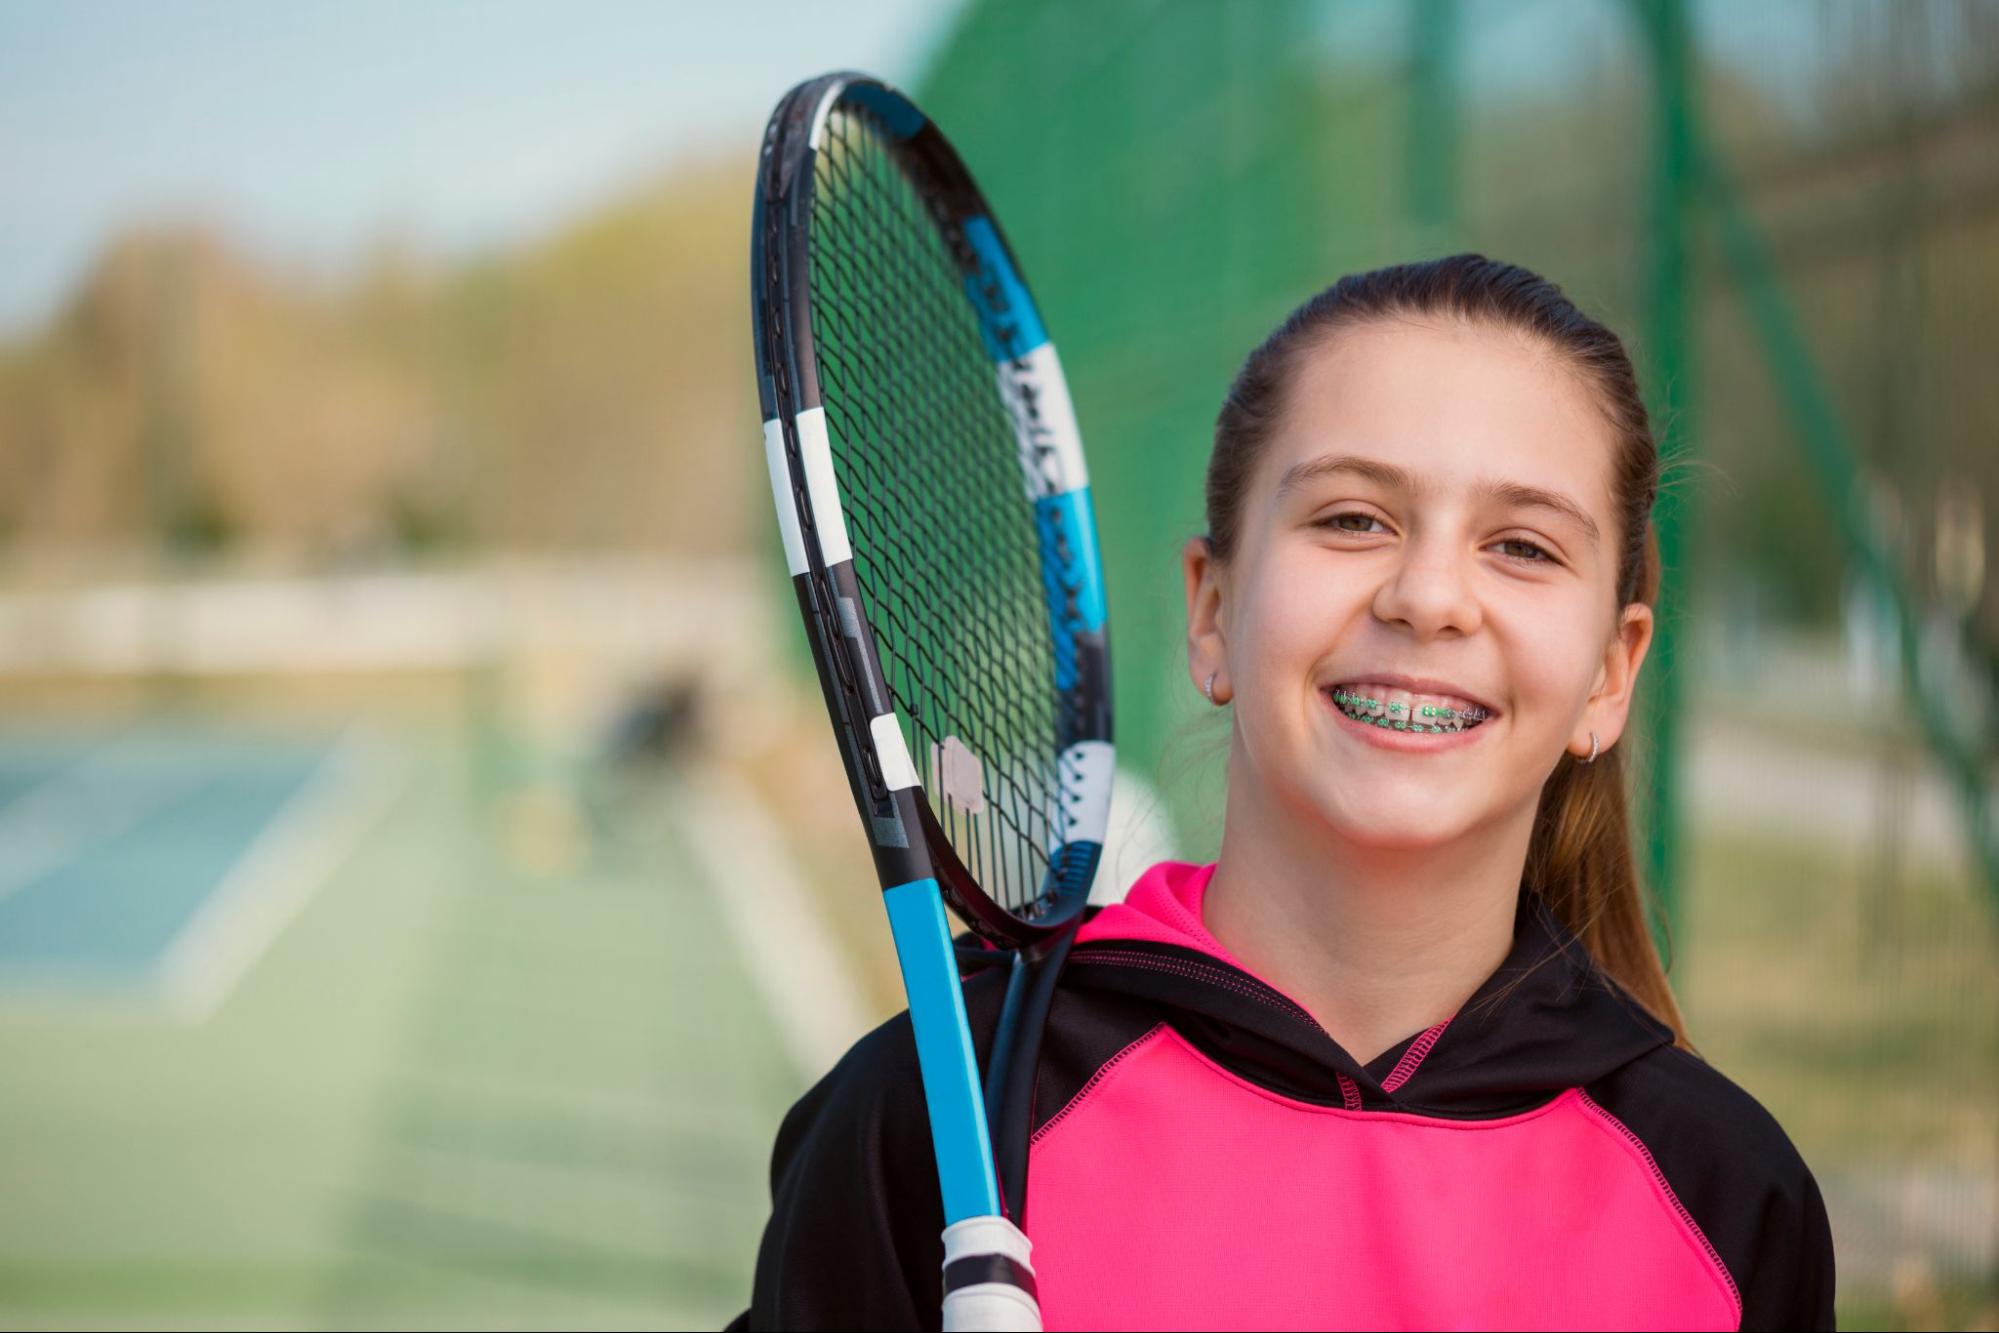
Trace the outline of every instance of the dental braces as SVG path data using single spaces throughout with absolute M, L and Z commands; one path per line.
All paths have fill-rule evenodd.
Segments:
M 1464 724 L 1459 731 L 1490 717 L 1490 711 L 1476 705 L 1460 711 L 1449 706 L 1421 705 L 1418 711 L 1420 717 L 1462 720 Z M 1383 716 L 1372 718 L 1356 718 L 1356 720 L 1387 728 L 1428 733 L 1442 733 L 1453 729 L 1410 719 Z M 1384 701 L 1333 690 L 1331 694 L 1336 703 L 1358 708 L 1367 707 L 1384 708 L 1391 714 L 1408 712 L 1409 704 Z

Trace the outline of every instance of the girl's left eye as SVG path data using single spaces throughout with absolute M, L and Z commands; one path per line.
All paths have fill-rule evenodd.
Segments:
M 1527 539 L 1509 538 L 1495 544 L 1502 548 L 1518 548 L 1533 553 L 1529 555 L 1507 553 L 1504 557 L 1524 563 L 1550 563 L 1554 558 L 1543 548 Z

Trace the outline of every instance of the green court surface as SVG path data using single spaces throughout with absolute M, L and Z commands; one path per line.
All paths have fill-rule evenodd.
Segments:
M 0 1009 L 0 1325 L 11 1327 L 716 1326 L 746 1304 L 773 1132 L 801 1083 L 717 918 L 709 888 L 690 876 L 668 805 L 642 788 L 597 811 L 556 789 L 480 799 L 460 745 L 381 736 L 344 773 L 353 800 L 301 806 L 334 747 L 330 736 L 191 728 L 0 746 L 0 832 L 12 807 L 48 792 L 67 767 L 122 744 L 170 794 L 129 799 L 117 839 L 79 836 L 37 876 L 19 844 L 0 843 L 0 876 L 17 863 L 26 881 L 1 898 Z M 173 950 L 170 927 L 135 921 L 129 902 L 186 893 L 202 877 L 212 895 L 237 896 L 254 950 L 227 991 L 178 999 L 153 963 Z M 316 859 L 328 871 L 312 884 L 254 882 L 260 838 L 266 863 Z M 94 970 L 37 963 L 96 942 Z M 99 905 L 50 924 L 53 898 Z M 112 825 L 100 807 L 70 816 L 85 831 Z

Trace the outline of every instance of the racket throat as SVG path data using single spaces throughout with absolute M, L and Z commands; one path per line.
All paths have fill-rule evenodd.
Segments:
M 1015 952 L 1006 994 L 989 1061 L 985 1093 L 988 1125 L 1000 1198 L 1006 1216 L 1018 1226 L 1025 1226 L 1028 1159 L 1033 1128 L 1034 1096 L 1041 1045 L 1056 986 L 1075 935 L 1070 928 L 1039 944 Z

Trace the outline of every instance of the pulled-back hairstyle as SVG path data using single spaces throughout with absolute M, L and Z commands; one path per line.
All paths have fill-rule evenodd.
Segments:
M 1206 508 L 1212 557 L 1225 563 L 1236 550 L 1243 497 L 1252 471 L 1286 404 L 1289 386 L 1304 356 L 1344 329 L 1397 318 L 1446 319 L 1526 336 L 1555 354 L 1587 386 L 1612 431 L 1611 494 L 1617 522 L 1616 606 L 1656 601 L 1660 557 L 1650 517 L 1661 474 L 1658 450 L 1630 360 L 1618 336 L 1577 309 L 1555 284 L 1526 269 L 1470 253 L 1348 275 L 1301 305 L 1245 360 L 1219 414 L 1206 481 Z M 1645 898 L 1632 853 L 1621 752 L 1615 746 L 1588 765 L 1565 753 L 1543 787 L 1522 878 L 1590 952 L 1596 963 L 1688 1044 L 1684 1026 L 1647 925 Z

